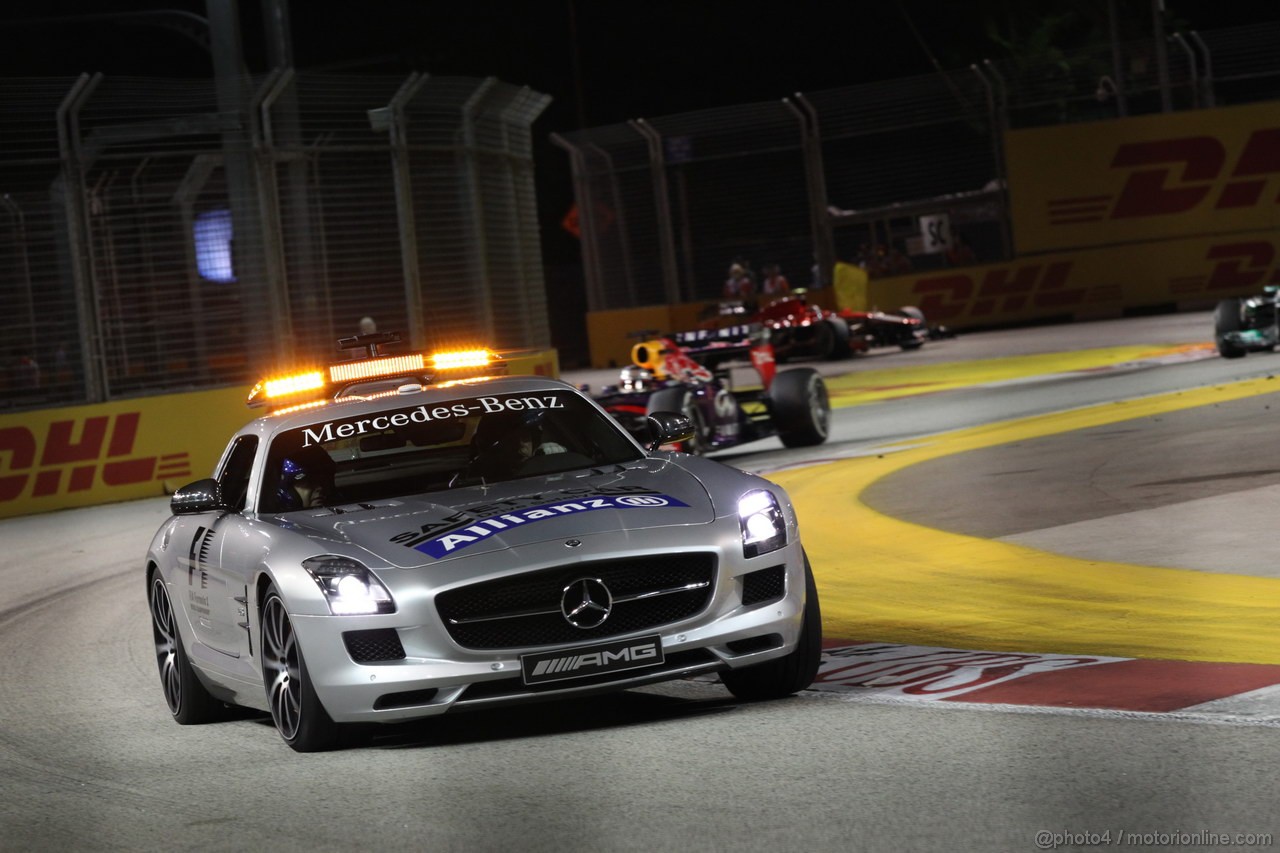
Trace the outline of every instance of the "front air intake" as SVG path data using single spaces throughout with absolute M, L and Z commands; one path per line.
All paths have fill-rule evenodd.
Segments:
M 343 637 L 348 653 L 354 662 L 364 664 L 403 660 L 406 655 L 396 630 L 388 628 L 345 632 Z
M 779 565 L 752 572 L 742 576 L 742 600 L 744 605 L 753 605 L 781 599 L 785 593 L 785 566 Z

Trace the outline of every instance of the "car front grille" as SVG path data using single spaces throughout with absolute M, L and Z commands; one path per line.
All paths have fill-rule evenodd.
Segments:
M 465 648 L 480 649 L 517 648 L 589 642 L 655 628 L 690 618 L 706 608 L 714 591 L 716 555 L 708 553 L 679 553 L 575 564 L 459 587 L 437 595 L 436 607 L 454 641 Z M 584 629 L 569 623 L 560 608 L 566 587 L 582 578 L 599 579 L 612 595 L 612 608 L 607 618 L 597 626 Z

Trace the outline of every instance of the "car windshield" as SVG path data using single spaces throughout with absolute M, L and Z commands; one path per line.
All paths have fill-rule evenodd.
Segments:
M 271 442 L 260 508 L 264 512 L 286 512 L 313 507 L 374 501 L 415 494 L 564 472 L 640 459 L 643 455 L 613 421 L 573 391 L 541 390 L 529 393 L 478 396 L 392 408 L 373 414 L 336 418 L 281 433 Z

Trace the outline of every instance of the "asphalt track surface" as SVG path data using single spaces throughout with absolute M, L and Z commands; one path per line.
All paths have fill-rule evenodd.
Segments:
M 822 596 L 829 656 L 820 685 L 790 700 L 741 706 L 714 682 L 682 682 L 585 701 L 482 712 L 362 733 L 350 750 L 316 755 L 292 754 L 260 714 L 197 729 L 173 725 L 160 697 L 139 562 L 151 533 L 168 514 L 165 498 L 0 521 L 0 769 L 0 850 L 351 850 L 1002 850 L 1203 847 L 1248 850 L 1272 846 L 1277 834 L 1277 674 L 1275 505 L 1280 463 L 1274 462 L 1279 354 L 1226 363 L 1205 351 L 1210 318 L 1200 313 L 965 336 L 910 353 L 891 351 L 823 367 L 838 407 L 831 441 L 816 449 L 789 452 L 774 441 L 720 455 L 724 461 L 764 473 L 792 491 Z

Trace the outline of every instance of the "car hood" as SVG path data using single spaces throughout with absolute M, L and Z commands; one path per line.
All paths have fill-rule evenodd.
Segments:
M 365 505 L 353 505 L 296 512 L 278 518 L 280 524 L 312 540 L 326 540 L 364 550 L 376 558 L 369 564 L 411 568 L 464 557 L 477 556 L 545 541 L 614 532 L 711 523 L 716 513 L 707 491 L 694 475 L 663 459 L 647 459 L 640 462 L 581 472 L 399 498 Z

